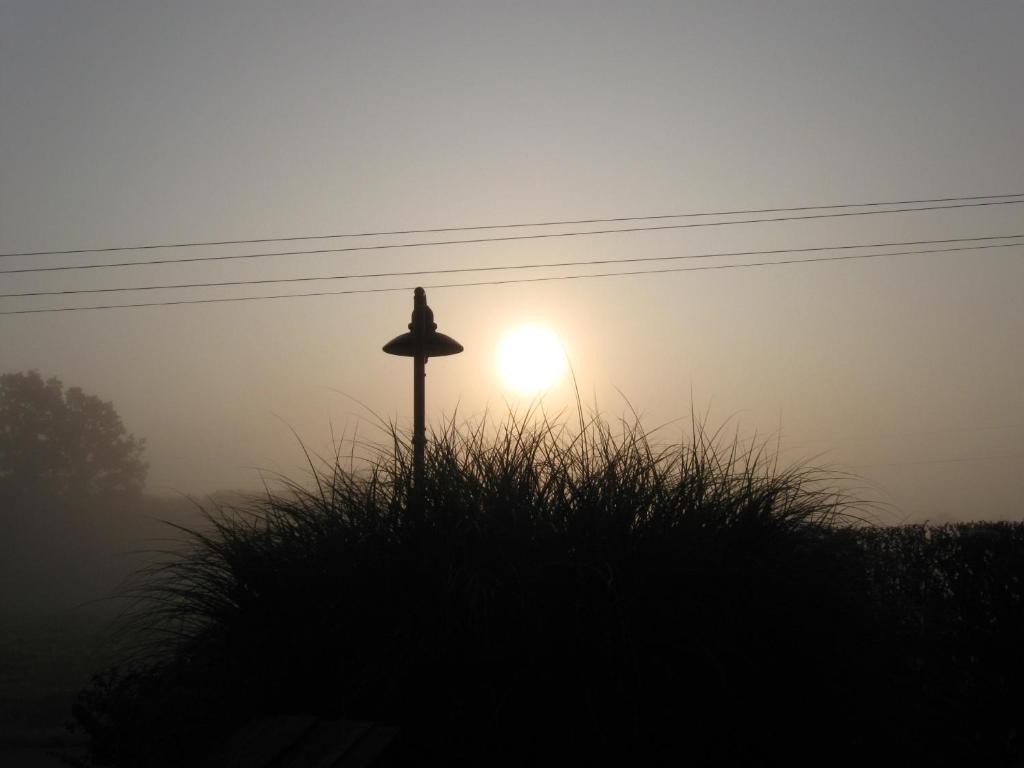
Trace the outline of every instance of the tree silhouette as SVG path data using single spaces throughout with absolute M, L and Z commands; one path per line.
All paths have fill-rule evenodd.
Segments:
M 0 494 L 10 497 L 40 495 L 82 498 L 141 492 L 148 467 L 141 458 L 145 442 L 127 433 L 113 405 L 74 386 L 66 390 L 57 378 L 43 379 L 37 371 L 0 375 Z

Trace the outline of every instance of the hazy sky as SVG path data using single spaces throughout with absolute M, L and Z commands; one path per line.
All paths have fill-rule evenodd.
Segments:
M 1024 192 L 1024 2 L 505 2 L 191 2 L 0 0 L 0 252 L 659 214 Z M 786 459 L 804 457 L 859 473 L 895 519 L 1024 517 L 1024 247 L 834 263 L 427 291 L 441 329 L 465 344 L 466 353 L 428 364 L 428 413 L 476 416 L 515 401 L 495 372 L 494 351 L 505 329 L 527 322 L 543 323 L 560 335 L 586 400 L 614 419 L 627 409 L 619 390 L 653 425 L 699 410 L 748 434 L 782 432 Z M 360 405 L 407 425 L 411 412 L 411 364 L 381 353 L 381 345 L 406 328 L 412 292 L 0 317 L 0 372 L 35 369 L 113 401 L 130 431 L 148 440 L 152 491 L 200 492 L 257 485 L 256 466 L 295 474 L 300 463 L 292 428 L 316 450 L 329 446 L 329 428 L 375 437 Z M 0 276 L 2 293 L 617 258 L 1011 234 L 1024 232 L 1024 205 L 474 245 Z M 0 300 L 0 310 L 435 283 L 488 278 L 466 275 Z M 219 249 L 5 258 L 3 268 L 282 249 L 253 245 Z M 547 395 L 555 412 L 572 400 L 565 382 Z M 667 441 L 689 429 L 682 421 L 663 432 Z M 335 240 L 287 246 L 327 248 Z

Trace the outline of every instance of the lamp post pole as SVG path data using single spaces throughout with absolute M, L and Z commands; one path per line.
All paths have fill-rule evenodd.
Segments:
M 463 346 L 450 337 L 436 331 L 436 325 L 433 321 L 433 313 L 427 304 L 424 288 L 416 287 L 414 294 L 414 307 L 408 333 L 396 337 L 383 347 L 384 351 L 390 354 L 414 358 L 413 389 L 414 408 L 413 449 L 413 485 L 411 497 L 411 513 L 418 521 L 423 515 L 425 464 L 425 366 L 428 358 L 457 354 L 463 351 Z
M 418 287 L 414 291 L 413 330 L 415 343 L 413 394 L 414 392 L 414 427 L 413 442 L 414 460 L 413 487 L 415 514 L 421 519 L 423 512 L 423 491 L 425 468 L 425 380 L 427 321 L 427 306 L 424 288 Z

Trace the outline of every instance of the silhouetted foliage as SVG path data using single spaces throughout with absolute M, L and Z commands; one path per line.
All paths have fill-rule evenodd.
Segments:
M 147 468 L 141 457 L 145 442 L 127 433 L 112 404 L 86 394 L 78 386 L 65 389 L 57 378 L 44 380 L 37 371 L 0 375 L 0 491 L 9 498 L 37 499 L 41 496 L 82 499 L 112 494 L 138 493 L 144 485 Z
M 998 522 L 876 528 L 861 533 L 874 601 L 885 614 L 890 648 L 888 707 L 902 738 L 916 744 L 942 746 L 945 764 L 1018 765 L 1024 754 L 1024 704 L 1021 697 L 1024 681 L 1024 524 Z
M 523 765 L 604 763 L 722 765 L 1003 764 L 1022 753 L 1017 737 L 1022 703 L 1003 698 L 1023 683 L 1019 650 L 1024 640 L 1019 584 L 1024 568 L 1024 530 L 1020 525 L 876 529 L 858 525 L 848 501 L 808 469 L 780 470 L 758 453 L 719 447 L 698 429 L 691 443 L 657 450 L 640 430 L 592 423 L 579 436 L 512 423 L 487 440 L 484 428 L 447 429 L 431 438 L 422 522 L 408 516 L 410 453 L 399 441 L 364 474 L 334 465 L 315 472 L 312 490 L 296 484 L 242 508 L 211 510 L 209 530 L 190 532 L 194 547 L 174 562 L 149 570 L 135 594 L 143 603 L 131 626 L 137 640 L 123 675 L 103 675 L 78 699 L 77 716 L 89 732 L 97 765 L 183 765 L 256 713 L 303 712 L 398 724 L 403 731 L 397 765 Z

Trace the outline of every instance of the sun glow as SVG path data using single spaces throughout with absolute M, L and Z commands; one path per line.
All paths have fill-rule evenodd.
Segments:
M 538 325 L 525 325 L 507 332 L 499 345 L 497 356 L 498 371 L 505 384 L 519 394 L 526 395 L 536 394 L 550 388 L 560 380 L 566 368 L 566 357 L 562 346 L 556 335 L 546 327 Z

